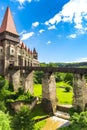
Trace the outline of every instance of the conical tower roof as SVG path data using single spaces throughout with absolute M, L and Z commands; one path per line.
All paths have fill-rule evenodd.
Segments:
M 0 30 L 0 34 L 1 33 L 5 31 L 10 32 L 17 35 L 19 34 L 17 33 L 15 25 L 13 19 L 11 12 L 9 7 L 7 7 L 4 17 L 2 23 Z
M 33 50 L 33 54 L 37 54 L 35 47 Z

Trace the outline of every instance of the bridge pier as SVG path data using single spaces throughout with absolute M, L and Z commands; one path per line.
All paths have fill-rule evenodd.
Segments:
M 15 91 L 19 90 L 17 89 L 21 87 L 20 80 L 20 70 L 14 71 L 16 70 L 11 70 L 13 71 L 9 71 L 9 73 L 4 77 L 8 80 L 10 80 L 8 81 L 12 84 L 14 91 Z
M 83 74 L 74 74 L 74 79 L 73 86 L 74 84 L 73 89 L 74 94 L 73 99 L 73 104 L 74 108 L 78 110 L 79 109 L 83 111 L 85 108 L 86 106 L 87 108 L 86 104 L 87 106 L 87 93 L 86 82 L 85 78 Z
M 25 87 L 24 88 L 25 92 L 29 91 L 32 95 L 34 92 L 34 85 L 33 78 L 34 74 L 33 73 L 35 72 L 32 71 L 30 72 L 29 73 L 25 79 Z
M 56 90 L 56 86 L 54 73 L 44 72 L 43 78 L 42 81 L 42 103 L 44 110 L 50 113 L 54 113 L 56 110 L 57 103 Z
M 33 78 L 34 72 L 33 71 L 27 72 L 25 70 L 25 72 L 21 74 L 21 86 L 23 86 L 25 92 L 29 91 L 32 95 L 34 92 L 34 87 Z

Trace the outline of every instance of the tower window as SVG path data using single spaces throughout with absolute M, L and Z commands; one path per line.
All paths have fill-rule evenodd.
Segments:
M 0 46 L 0 54 L 3 54 L 3 47 Z
M 10 48 L 10 55 L 15 55 L 15 51 L 14 48 Z

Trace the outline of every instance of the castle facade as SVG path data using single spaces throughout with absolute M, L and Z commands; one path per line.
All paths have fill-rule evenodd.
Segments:
M 27 49 L 26 45 L 20 40 L 19 34 L 17 32 L 14 22 L 11 12 L 9 7 L 7 7 L 2 23 L 0 29 L 0 74 L 2 75 L 6 75 L 8 67 L 10 66 L 8 65 L 21 66 L 37 66 L 39 65 L 38 58 L 38 52 L 37 54 L 35 47 L 32 52 L 28 47 Z

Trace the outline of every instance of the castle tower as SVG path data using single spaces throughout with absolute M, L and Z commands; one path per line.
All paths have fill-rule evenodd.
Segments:
M 17 65 L 18 63 L 18 52 L 16 51 L 18 51 L 17 47 L 18 49 L 19 40 L 19 36 L 16 30 L 16 29 L 12 16 L 11 12 L 9 7 L 7 7 L 2 23 L 1 27 L 0 28 L 0 74 L 4 75 L 5 76 L 7 72 L 8 66 L 11 64 Z

